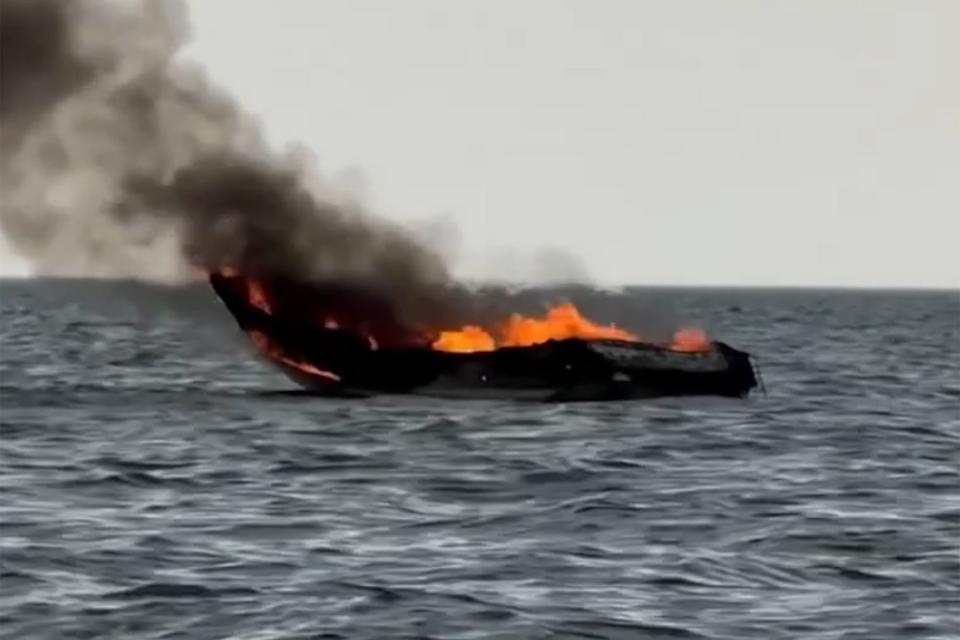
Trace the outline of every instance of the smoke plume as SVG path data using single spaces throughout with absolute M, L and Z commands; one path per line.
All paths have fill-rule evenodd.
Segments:
M 395 225 L 373 218 L 358 205 L 326 192 L 303 163 L 270 151 L 257 124 L 232 97 L 209 82 L 200 68 L 177 57 L 188 38 L 188 21 L 183 3 L 165 0 L 0 0 L 0 228 L 13 246 L 40 274 L 120 277 L 169 282 L 184 281 L 227 267 L 250 274 L 352 284 L 384 295 L 400 313 L 438 314 L 461 303 L 441 256 Z

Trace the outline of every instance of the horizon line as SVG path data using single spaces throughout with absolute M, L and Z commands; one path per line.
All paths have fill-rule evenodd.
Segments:
M 666 289 L 713 290 L 769 290 L 814 291 L 911 292 L 960 293 L 960 285 L 908 285 L 886 284 L 819 284 L 791 283 L 783 284 L 759 283 L 609 283 L 574 281 L 542 282 L 511 282 L 462 278 L 460 282 L 469 286 L 543 289 L 567 287 L 584 287 L 594 289 Z M 86 282 L 125 284 L 176 288 L 206 284 L 205 280 L 182 282 L 167 282 L 131 277 L 53 275 L 16 274 L 0 274 L 0 283 L 14 283 L 23 284 L 31 281 Z

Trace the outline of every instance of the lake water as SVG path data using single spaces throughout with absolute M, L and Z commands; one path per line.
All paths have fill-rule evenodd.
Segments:
M 564 405 L 414 399 L 326 400 L 302 395 L 282 376 L 254 358 L 206 287 L 171 290 L 128 284 L 28 281 L 0 283 L 0 635 L 5 638 L 290 638 L 529 638 L 880 639 L 960 638 L 960 293 L 640 289 L 593 301 L 595 319 L 663 323 L 661 313 L 702 322 L 713 336 L 756 355 L 768 389 L 744 401 L 707 398 Z

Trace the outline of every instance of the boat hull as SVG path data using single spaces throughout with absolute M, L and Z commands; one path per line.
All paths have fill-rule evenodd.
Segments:
M 648 343 L 606 339 L 599 340 L 567 339 L 520 347 L 504 347 L 492 351 L 461 353 L 437 351 L 422 343 L 384 346 L 346 329 L 303 322 L 296 314 L 280 315 L 251 305 L 234 280 L 215 275 L 210 282 L 243 331 L 268 336 L 274 351 L 272 361 L 296 383 L 313 393 L 332 396 L 367 396 L 381 394 L 402 394 L 461 399 L 500 399 L 562 402 L 636 399 L 669 396 L 707 395 L 745 398 L 757 383 L 749 355 L 721 342 L 713 342 L 707 351 L 683 352 Z

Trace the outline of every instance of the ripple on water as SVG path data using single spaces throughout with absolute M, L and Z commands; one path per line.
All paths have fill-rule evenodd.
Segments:
M 12 638 L 528 638 L 952 638 L 959 627 L 960 422 L 957 418 L 960 301 L 949 295 L 750 292 L 658 292 L 711 325 L 725 341 L 760 354 L 769 394 L 746 401 L 674 399 L 618 404 L 546 405 L 388 398 L 324 400 L 291 390 L 285 379 L 250 358 L 247 349 L 201 337 L 190 323 L 164 317 L 142 320 L 104 315 L 100 307 L 64 306 L 38 283 L 12 286 L 0 299 L 0 636 Z

